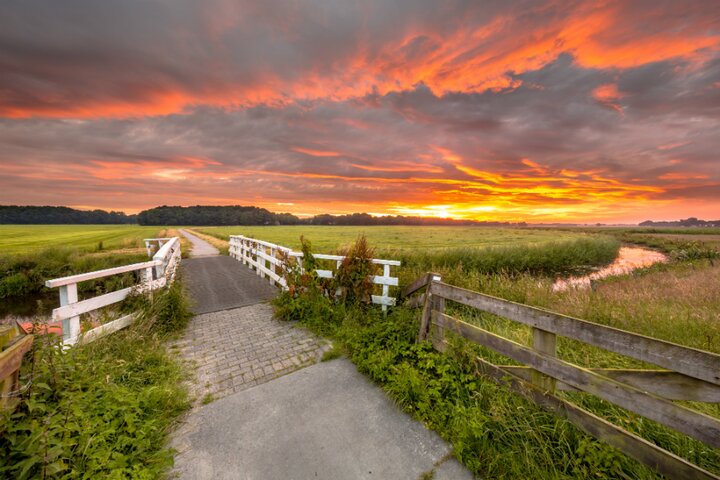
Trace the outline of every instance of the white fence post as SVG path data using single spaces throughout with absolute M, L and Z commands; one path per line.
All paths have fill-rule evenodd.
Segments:
M 62 320 L 63 332 L 63 343 L 70 344 L 75 344 L 80 333 L 80 316 L 74 316 Z M 70 284 L 59 287 L 60 302 L 60 306 L 66 306 L 78 302 L 77 285 L 75 282 Z

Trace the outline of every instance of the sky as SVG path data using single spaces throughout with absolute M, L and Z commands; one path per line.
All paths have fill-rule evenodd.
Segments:
M 720 219 L 720 11 L 717 1 L 534 1 L 164 0 L 4 0 L 0 4 L 0 204 L 57 205 L 135 212 L 159 205 L 252 205 L 302 215 L 357 212 L 461 218 L 497 221 L 619 223 L 686 218 Z

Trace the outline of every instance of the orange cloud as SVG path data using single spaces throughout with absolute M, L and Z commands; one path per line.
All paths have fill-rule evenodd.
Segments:
M 315 149 L 311 149 L 299 147 L 292 147 L 292 150 L 301 153 L 312 156 L 319 157 L 337 157 L 342 155 L 342 153 L 334 151 L 319 150 Z
M 622 106 L 617 102 L 626 95 L 620 92 L 619 92 L 616 84 L 602 84 L 593 91 L 593 96 L 600 104 L 622 113 Z
M 111 74 L 105 79 L 98 70 L 96 82 L 87 83 L 87 78 L 70 63 L 52 73 L 59 78 L 50 82 L 43 67 L 11 72 L 18 76 L 29 76 L 39 84 L 60 82 L 54 90 L 37 89 L 19 100 L 0 101 L 0 115 L 8 118 L 47 117 L 85 118 L 151 116 L 182 113 L 196 107 L 244 108 L 262 104 L 276 107 L 309 100 L 338 101 L 411 90 L 424 83 L 437 97 L 456 92 L 468 93 L 499 92 L 516 89 L 522 84 L 517 75 L 542 68 L 564 53 L 572 54 L 579 67 L 621 70 L 675 58 L 701 64 L 720 50 L 720 36 L 711 15 L 702 15 L 681 4 L 646 4 L 641 8 L 631 1 L 598 2 L 527 4 L 528 11 L 514 11 L 509 7 L 489 19 L 472 20 L 473 9 L 457 12 L 456 24 L 444 31 L 439 24 L 415 19 L 412 10 L 394 32 L 368 32 L 362 24 L 335 39 L 343 47 L 318 49 L 313 34 L 303 30 L 307 24 L 291 17 L 279 25 L 274 18 L 266 27 L 270 38 L 255 38 L 251 45 L 241 36 L 243 49 L 260 52 L 254 65 L 235 64 L 222 41 L 240 33 L 245 27 L 269 20 L 264 17 L 243 16 L 243 9 L 231 9 L 230 20 L 213 17 L 206 29 L 185 34 L 209 53 L 201 62 L 156 69 L 152 60 L 135 71 L 135 64 L 116 66 L 124 75 Z M 619 111 L 617 87 L 604 84 L 593 93 L 600 102 Z M 284 51 L 292 51 L 297 43 L 317 53 L 317 57 L 297 59 L 298 65 L 290 69 Z M 639 21 L 657 25 L 652 28 L 638 28 Z M 197 77 L 196 71 L 208 71 L 208 75 Z

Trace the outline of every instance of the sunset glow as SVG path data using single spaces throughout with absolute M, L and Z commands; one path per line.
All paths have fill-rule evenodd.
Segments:
M 720 16 L 716 2 L 608 1 L 586 2 L 443 2 L 432 8 L 417 2 L 273 2 L 216 0 L 130 3 L 123 1 L 59 3 L 31 0 L 0 5 L 0 204 L 62 205 L 133 212 L 160 205 L 253 205 L 303 215 L 358 212 L 505 221 L 606 223 L 677 219 L 685 216 L 720 219 Z

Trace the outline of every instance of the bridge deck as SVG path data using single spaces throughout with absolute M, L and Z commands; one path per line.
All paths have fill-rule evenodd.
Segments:
M 194 302 L 193 312 L 197 314 L 201 314 L 237 308 L 267 301 L 273 298 L 278 293 L 277 289 L 269 284 L 267 280 L 261 279 L 255 273 L 235 259 L 227 256 L 211 256 L 213 257 L 193 258 L 181 262 L 183 279 Z

